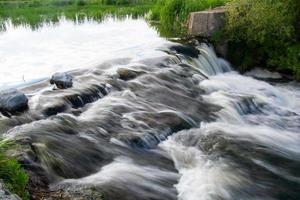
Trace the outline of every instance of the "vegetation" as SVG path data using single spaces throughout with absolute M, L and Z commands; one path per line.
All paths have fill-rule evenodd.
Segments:
M 5 153 L 15 145 L 11 142 L 5 141 L 1 140 L 3 141 L 0 141 L 0 179 L 4 181 L 5 186 L 13 193 L 17 194 L 21 198 L 26 200 L 29 199 L 29 195 L 27 191 L 26 190 L 26 186 L 28 181 L 28 177 L 27 175 L 16 160 L 12 158 L 9 158 Z
M 29 0 L 25 1 L 17 0 L 0 0 L 0 30 L 6 30 L 6 23 L 7 19 L 10 19 L 13 25 L 30 25 L 31 28 L 36 29 L 46 24 L 53 23 L 57 23 L 62 16 L 77 23 L 91 19 L 98 21 L 102 21 L 108 14 L 121 18 L 125 16 L 130 15 L 134 18 L 141 16 L 148 12 L 152 5 L 154 0 Z
M 230 53 L 230 61 L 239 66 L 241 70 L 246 70 L 256 66 L 265 66 L 269 69 L 292 73 L 298 79 L 300 79 L 300 0 L 25 0 L 0 0 L 0 29 L 5 30 L 7 18 L 11 20 L 12 24 L 17 25 L 23 24 L 29 25 L 33 28 L 38 28 L 48 23 L 56 23 L 63 16 L 77 23 L 90 19 L 101 21 L 109 14 L 118 17 L 123 17 L 129 15 L 135 18 L 143 15 L 150 10 L 148 18 L 152 20 L 159 21 L 155 26 L 163 36 L 170 37 L 186 35 L 188 16 L 190 12 L 208 9 L 224 5 L 228 7 L 227 24 L 225 30 L 218 33 L 216 38 L 229 41 Z
M 232 0 L 227 4 L 228 10 L 227 24 L 225 32 L 224 38 L 229 40 L 231 49 L 231 59 L 242 67 L 242 71 L 258 65 L 269 67 L 267 68 L 287 72 L 292 72 L 297 79 L 300 79 L 300 43 L 299 39 L 300 15 L 300 0 Z
M 186 34 L 187 28 L 187 24 L 188 16 L 190 12 L 203 10 L 220 6 L 225 5 L 226 0 L 157 0 L 157 1 L 151 10 L 149 17 L 150 19 L 160 21 L 160 25 L 159 28 L 162 34 L 166 36 L 175 36 L 182 35 Z
M 225 5 L 228 9 L 226 28 L 217 34 L 214 39 L 229 40 L 230 54 L 230 61 L 239 66 L 242 71 L 258 66 L 266 67 L 269 69 L 293 74 L 295 78 L 300 79 L 300 1 L 298 0 L 158 0 L 150 12 L 150 19 L 156 20 L 160 20 L 159 31 L 165 36 L 178 36 L 186 34 L 188 17 L 189 13 L 193 11 L 198 11 Z

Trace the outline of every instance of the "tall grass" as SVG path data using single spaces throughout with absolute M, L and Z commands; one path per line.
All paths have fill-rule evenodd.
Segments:
M 27 175 L 21 167 L 21 165 L 13 158 L 9 158 L 6 154 L 6 152 L 12 148 L 13 148 L 14 144 L 13 143 L 8 141 L 0 140 L 0 179 L 2 179 L 3 180 L 5 185 L 12 193 L 16 194 L 24 200 L 25 200 L 29 199 L 29 195 L 27 191 L 26 190 L 26 186 L 28 181 L 28 177 Z
M 154 6 L 151 10 L 150 16 L 149 17 L 150 19 L 160 21 L 160 27 L 161 31 L 167 33 L 165 34 L 171 33 L 175 33 L 179 35 L 186 33 L 187 27 L 187 23 L 188 17 L 190 12 L 211 9 L 216 7 L 225 5 L 226 0 L 158 0 Z
M 70 20 L 75 21 L 79 23 L 85 19 L 92 19 L 100 22 L 109 14 L 121 18 L 130 14 L 134 18 L 143 15 L 148 12 L 152 5 L 153 0 L 143 0 L 139 1 L 135 0 L 128 0 L 124 1 L 114 0 L 110 1 L 102 0 L 48 0 L 10 1 L 0 1 L 0 31 L 6 29 L 5 23 L 9 18 L 14 26 L 23 25 L 29 25 L 32 29 L 37 29 L 45 24 L 56 23 L 60 20 L 58 19 L 63 16 Z

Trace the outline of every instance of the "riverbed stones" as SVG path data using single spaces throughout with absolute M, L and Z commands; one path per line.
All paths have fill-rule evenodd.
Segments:
M 22 111 L 28 107 L 28 99 L 25 95 L 25 94 L 15 89 L 9 89 L 0 92 L 0 111 L 6 113 L 13 113 L 17 112 Z
M 55 84 L 57 88 L 61 89 L 65 89 L 70 88 L 73 86 L 73 78 L 70 74 L 63 72 L 65 73 L 56 73 L 51 77 L 50 82 L 51 84 Z
M 20 198 L 16 195 L 10 193 L 5 186 L 1 180 L 0 181 L 0 199 L 3 200 L 21 200 L 21 198 Z
M 223 7 L 219 7 L 212 10 L 209 10 L 197 12 L 193 12 L 190 14 L 189 21 L 189 34 L 193 36 L 199 36 L 208 38 L 213 36 L 213 34 L 217 32 L 219 30 L 224 27 L 225 23 L 225 19 L 226 9 Z

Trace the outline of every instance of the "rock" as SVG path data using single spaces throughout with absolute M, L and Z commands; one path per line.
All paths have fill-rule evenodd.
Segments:
M 27 108 L 28 106 L 28 100 L 24 93 L 21 92 L 15 89 L 8 89 L 10 90 L 5 90 L 1 92 L 0 93 L 0 111 L 3 112 L 15 113 L 16 112 L 21 111 Z
M 171 51 L 175 51 L 176 53 L 181 54 L 187 55 L 193 58 L 198 58 L 198 57 L 200 53 L 201 52 L 197 49 L 191 46 L 183 45 L 185 46 L 181 45 L 174 45 L 169 47 Z
M 265 69 L 257 68 L 255 68 L 250 71 L 246 72 L 244 75 L 253 77 L 254 78 L 261 80 L 278 80 L 283 78 L 280 73 L 276 72 L 271 72 Z
M 12 194 L 7 190 L 2 181 L 0 181 L 0 199 L 3 200 L 20 200 L 22 199 L 17 196 L 18 195 Z
M 191 13 L 189 19 L 189 34 L 193 36 L 210 37 L 219 30 L 224 27 L 225 23 L 225 16 L 226 10 L 224 7 L 220 7 L 215 9 L 206 11 L 196 12 Z
M 137 71 L 125 68 L 119 68 L 117 71 L 118 74 L 120 79 L 124 80 L 125 81 L 131 80 L 144 73 L 145 72 Z
M 228 50 L 229 51 L 228 43 L 227 41 L 224 41 L 220 42 L 216 44 L 215 45 L 215 49 L 217 54 L 222 57 L 227 59 L 229 54 Z
M 73 78 L 70 74 L 66 73 L 56 73 L 51 77 L 50 82 L 51 84 L 55 84 L 57 87 L 57 88 L 61 89 L 65 89 L 69 88 L 73 86 Z

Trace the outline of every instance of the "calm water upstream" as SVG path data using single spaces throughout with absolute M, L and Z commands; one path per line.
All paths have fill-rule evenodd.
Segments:
M 175 200 L 190 200 L 291 199 L 300 200 L 300 88 L 298 83 L 269 83 L 239 74 L 224 60 L 216 56 L 212 47 L 206 44 L 201 44 L 191 47 L 169 41 L 163 38 L 142 19 L 132 19 L 116 20 L 108 17 L 103 23 L 88 21 L 78 24 L 62 19 L 54 26 L 46 26 L 34 31 L 24 26 L 14 27 L 7 22 L 8 29 L 0 34 L 0 88 L 18 87 L 29 96 L 29 109 L 20 115 L 9 118 L 0 115 L 0 130 L 5 137 L 15 140 L 20 146 L 16 154 L 30 176 L 29 190 L 33 199 Z M 53 90 L 48 78 L 56 71 L 69 71 L 74 77 L 73 88 L 62 90 Z
M 0 32 L 0 61 L 1 65 L 0 74 L 0 88 L 8 85 L 49 77 L 55 72 L 60 71 L 66 71 L 74 69 L 91 67 L 110 59 L 119 58 L 129 58 L 136 59 L 154 56 L 159 53 L 154 50 L 166 41 L 159 37 L 157 32 L 150 28 L 143 19 L 133 20 L 129 18 L 121 20 L 110 18 L 105 19 L 102 23 L 90 20 L 87 20 L 75 23 L 62 17 L 59 22 L 53 25 L 47 23 L 41 28 L 37 30 L 33 30 L 28 26 L 15 26 L 9 21 L 6 22 L 6 32 Z

